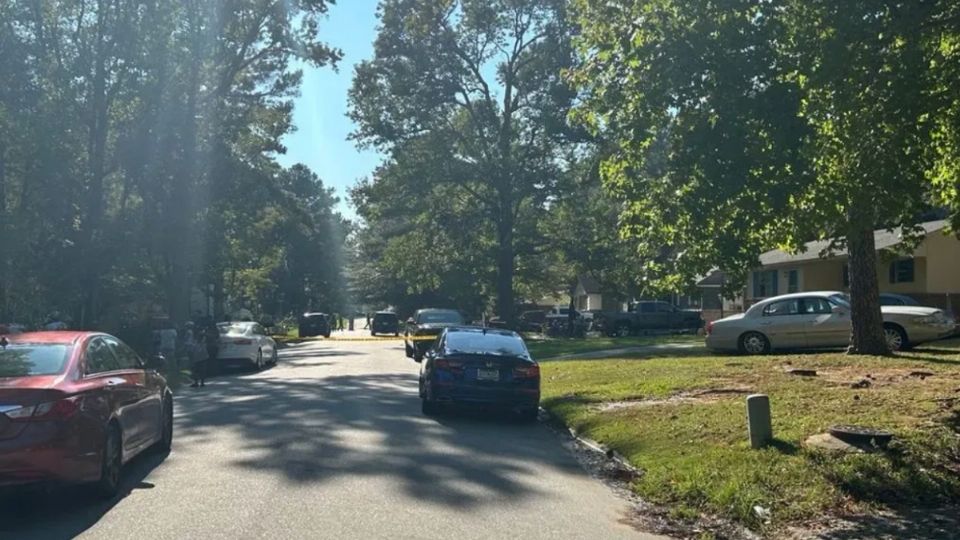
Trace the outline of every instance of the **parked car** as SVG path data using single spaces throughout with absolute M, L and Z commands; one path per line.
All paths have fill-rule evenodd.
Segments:
M 4 335 L 17 334 L 22 333 L 27 331 L 26 325 L 21 324 L 17 323 L 0 323 L 0 335 Z
M 251 322 L 225 322 L 217 324 L 220 336 L 217 362 L 218 366 L 240 362 L 248 364 L 258 370 L 263 370 L 268 362 L 273 365 L 277 364 L 278 356 L 276 342 L 259 323 Z
M 430 347 L 433 341 L 441 332 L 445 328 L 451 326 L 459 326 L 464 324 L 464 318 L 460 313 L 454 310 L 446 309 L 427 308 L 416 311 L 413 317 L 407 320 L 404 337 L 406 356 L 419 361 Z
M 914 306 L 920 306 L 921 304 L 912 297 L 900 294 L 890 293 L 879 293 L 881 307 L 887 305 L 893 306 L 897 305 Z
M 304 313 L 300 319 L 299 324 L 299 336 L 302 338 L 309 337 L 322 336 L 329 338 L 331 334 L 331 320 L 329 315 L 324 313 Z
M 399 337 L 400 326 L 400 322 L 396 313 L 387 311 L 382 311 L 375 314 L 371 323 L 371 335 L 375 336 L 379 334 L 392 334 Z
M 699 311 L 689 310 L 682 310 L 667 302 L 659 301 L 638 301 L 630 304 L 627 312 L 600 312 L 593 315 L 593 327 L 608 336 L 623 337 L 650 331 L 677 332 L 695 332 L 702 328 L 704 323 Z
M 472 327 L 447 327 L 428 351 L 421 365 L 419 387 L 423 415 L 435 414 L 440 406 L 453 404 L 480 406 L 510 411 L 529 422 L 537 418 L 540 394 L 540 367 L 531 357 L 522 338 L 516 332 Z
M 151 446 L 165 452 L 170 451 L 173 434 L 173 397 L 165 379 L 156 371 L 163 366 L 160 357 L 146 363 L 128 346 L 113 336 L 93 332 L 58 331 L 25 333 L 0 338 L 0 488 L 43 482 L 90 483 L 101 496 L 112 497 L 118 490 L 123 465 Z
M 526 332 L 542 332 L 547 319 L 547 312 L 542 310 L 523 311 L 519 317 L 520 330 Z
M 715 321 L 707 326 L 706 346 L 712 350 L 733 351 L 750 354 L 763 354 L 775 349 L 839 347 L 848 345 L 850 337 L 851 309 L 847 295 L 836 291 L 787 294 L 767 299 L 754 305 L 744 313 Z M 955 323 L 940 309 L 915 306 L 881 306 L 885 334 L 891 351 L 903 350 L 917 344 L 942 338 L 953 333 Z

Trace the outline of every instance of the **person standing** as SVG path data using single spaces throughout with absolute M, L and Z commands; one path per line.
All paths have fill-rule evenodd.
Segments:
M 213 320 L 209 319 L 203 326 L 201 334 L 205 351 L 202 351 L 194 363 L 193 376 L 194 382 L 191 386 L 195 387 L 199 386 L 201 387 L 205 386 L 205 380 L 209 371 L 213 366 L 218 356 L 220 342 L 219 329 Z M 205 358 L 201 353 L 206 352 Z

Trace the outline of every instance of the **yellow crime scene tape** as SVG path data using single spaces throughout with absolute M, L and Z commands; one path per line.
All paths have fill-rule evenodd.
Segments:
M 386 342 L 393 341 L 434 341 L 438 336 L 411 336 L 405 337 L 401 336 L 367 337 L 334 337 L 326 338 L 322 336 L 316 336 L 305 338 L 293 338 L 300 341 L 315 341 L 360 342 L 371 342 L 382 341 Z

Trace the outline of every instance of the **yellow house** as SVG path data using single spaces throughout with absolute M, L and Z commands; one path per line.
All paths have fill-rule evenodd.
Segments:
M 909 256 L 878 256 L 878 275 L 880 292 L 904 294 L 913 297 L 922 304 L 945 308 L 960 307 L 960 238 L 943 232 L 948 222 L 942 220 L 923 223 L 924 239 Z M 765 297 L 794 292 L 825 290 L 849 290 L 849 281 L 846 252 L 841 250 L 825 258 L 820 258 L 820 253 L 828 247 L 830 241 L 814 241 L 806 244 L 806 249 L 803 253 L 790 254 L 780 250 L 769 251 L 760 256 L 762 267 L 752 272 L 748 279 L 745 295 L 747 306 Z M 874 234 L 878 252 L 891 252 L 902 240 L 899 231 L 876 230 Z

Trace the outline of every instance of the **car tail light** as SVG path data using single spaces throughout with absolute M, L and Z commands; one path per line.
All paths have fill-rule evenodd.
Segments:
M 79 410 L 79 398 L 75 397 L 71 397 L 55 401 L 43 403 L 33 406 L 25 406 L 5 413 L 8 418 L 15 421 L 36 421 L 57 420 L 69 418 Z
M 76 397 L 71 397 L 52 402 L 43 403 L 36 406 L 33 416 L 33 420 L 44 420 L 65 419 L 70 417 L 79 410 L 79 399 Z
M 712 332 L 713 326 L 714 323 L 711 321 L 706 323 L 705 328 L 705 334 L 709 336 Z
M 451 370 L 462 370 L 462 363 L 445 359 L 437 359 L 434 366 L 438 369 Z
M 540 370 L 538 365 L 533 365 L 531 366 L 518 367 L 514 369 L 513 373 L 514 379 L 521 378 L 540 378 Z

